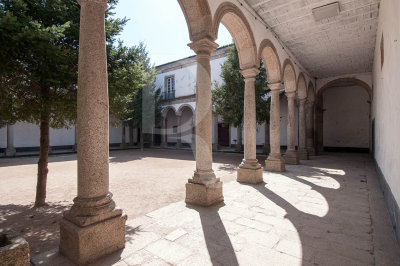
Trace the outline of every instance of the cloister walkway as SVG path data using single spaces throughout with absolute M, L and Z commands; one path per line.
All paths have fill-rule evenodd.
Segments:
M 138 150 L 111 152 L 110 178 L 113 195 L 129 216 L 127 223 L 126 248 L 122 251 L 102 259 L 95 265 L 168 265 L 388 265 L 396 265 L 400 260 L 400 250 L 395 240 L 372 160 L 367 155 L 330 153 L 315 157 L 296 166 L 287 166 L 287 172 L 279 174 L 264 172 L 264 185 L 246 185 L 235 182 L 235 169 L 241 160 L 241 155 L 216 153 L 214 167 L 218 176 L 224 181 L 224 203 L 208 208 L 190 206 L 183 203 L 185 176 L 190 177 L 194 162 L 192 153 L 187 151 L 149 150 L 142 153 Z M 25 206 L 28 199 L 18 197 L 17 187 L 20 180 L 19 190 L 22 194 L 29 186 L 27 175 L 32 158 L 1 160 L 0 196 L 6 194 L 10 199 L 1 198 L 1 213 L 7 220 L 20 211 L 17 207 L 5 213 L 6 201 L 18 200 L 13 206 Z M 58 169 L 49 183 L 49 210 L 57 204 L 62 209 L 67 207 L 64 199 L 70 199 L 76 184 L 68 184 L 76 178 L 74 156 L 51 157 L 50 170 Z M 56 247 L 58 240 L 56 236 L 51 238 L 53 247 L 50 251 L 34 255 L 32 260 L 35 265 L 72 265 L 63 257 L 58 255 Z M 49 224 L 60 218 L 59 210 L 51 214 L 45 212 Z M 6 177 L 11 175 L 18 184 L 8 181 L 7 191 L 3 191 Z M 39 213 L 32 220 L 39 219 Z M 0 224 L 4 225 L 4 218 Z

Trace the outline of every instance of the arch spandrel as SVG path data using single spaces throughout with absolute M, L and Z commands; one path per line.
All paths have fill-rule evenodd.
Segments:
M 295 92 L 297 88 L 296 81 L 296 76 L 295 69 L 292 62 L 288 59 L 287 59 L 284 61 L 282 74 L 282 79 L 284 83 L 285 92 Z
M 218 7 L 216 11 L 213 19 L 212 30 L 212 35 L 216 40 L 218 37 L 218 33 L 219 27 L 221 23 L 225 26 L 230 33 L 234 40 L 236 47 L 238 51 L 239 59 L 241 69 L 245 69 L 259 66 L 259 61 L 257 55 L 257 51 L 254 36 L 251 28 L 245 16 L 239 8 L 235 5 L 229 2 L 224 2 Z
M 275 47 L 272 43 L 271 41 L 266 39 L 261 42 L 259 50 L 259 56 L 263 61 L 264 65 L 266 69 L 268 80 L 269 83 L 277 83 L 281 81 L 281 69 L 280 60 L 277 52 Z
M 365 82 L 357 78 L 352 77 L 350 78 L 339 78 L 328 82 L 320 88 L 317 92 L 317 97 L 321 97 L 324 91 L 329 88 L 334 86 L 335 84 L 344 83 L 352 83 L 356 85 L 358 85 L 364 88 L 368 94 L 370 100 L 372 96 L 372 90 L 370 86 Z
M 191 41 L 195 41 L 206 37 L 211 38 L 212 32 L 211 34 L 212 28 L 211 30 L 212 22 L 212 17 L 210 9 L 207 0 L 177 0 L 180 6 L 185 17 L 189 32 L 189 37 Z

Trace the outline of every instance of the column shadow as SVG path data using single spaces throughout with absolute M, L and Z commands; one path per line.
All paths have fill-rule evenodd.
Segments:
M 220 216 L 218 212 L 221 207 L 225 206 L 224 202 L 210 207 L 200 207 L 192 205 L 187 204 L 187 207 L 194 210 L 198 212 L 200 217 L 202 228 L 208 252 L 213 265 L 224 265 L 237 266 L 239 265 L 234 249 L 224 225 Z

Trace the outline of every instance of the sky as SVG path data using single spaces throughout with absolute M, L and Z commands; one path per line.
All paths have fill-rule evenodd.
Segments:
M 129 19 L 123 31 L 119 37 L 124 43 L 127 46 L 137 45 L 141 41 L 145 43 L 152 62 L 156 66 L 193 55 L 195 54 L 187 45 L 190 41 L 186 21 L 177 0 L 119 0 L 114 17 L 122 18 L 125 17 Z M 217 42 L 220 46 L 226 45 L 232 43 L 232 37 L 222 24 L 219 30 Z

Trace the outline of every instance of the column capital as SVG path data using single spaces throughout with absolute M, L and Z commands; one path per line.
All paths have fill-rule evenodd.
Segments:
M 218 48 L 219 45 L 209 38 L 202 38 L 204 39 L 200 39 L 188 44 L 189 47 L 198 55 L 200 54 L 209 55 Z
M 292 99 L 293 97 L 293 100 L 296 94 L 296 92 L 294 91 L 291 92 L 285 92 L 285 94 L 288 99 Z
M 107 10 L 107 2 L 109 1 L 105 0 L 77 0 L 79 4 L 80 6 L 81 4 L 81 6 L 89 3 L 94 4 L 104 5 L 103 6 L 105 11 L 106 8 Z
M 245 79 L 255 79 L 255 78 L 258 74 L 260 72 L 258 68 L 254 66 L 255 67 L 252 67 L 240 70 L 240 72 Z
M 280 82 L 276 82 L 278 83 L 270 83 L 268 84 L 268 88 L 272 91 L 280 91 L 280 90 L 283 86 L 284 85 Z

